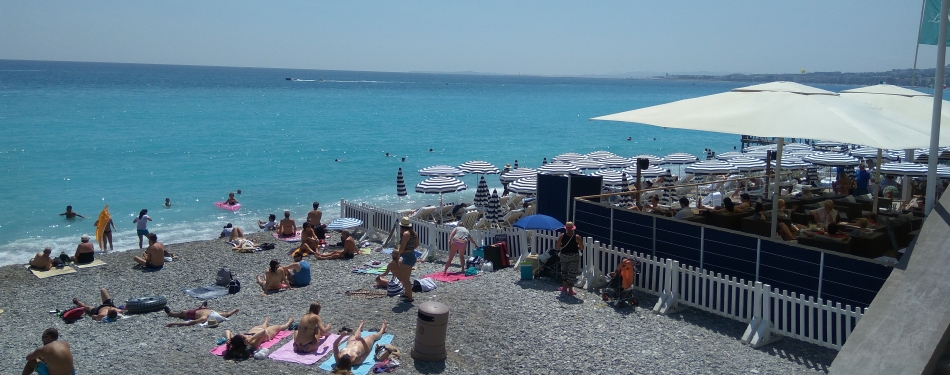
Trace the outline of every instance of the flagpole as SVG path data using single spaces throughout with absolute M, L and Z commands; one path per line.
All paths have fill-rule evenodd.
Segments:
M 936 186 L 938 182 L 936 171 L 937 162 L 939 154 L 939 136 L 942 111 L 943 91 L 945 80 L 946 48 L 948 24 L 948 9 L 950 9 L 950 0 L 941 0 L 940 22 L 938 40 L 938 55 L 934 86 L 934 102 L 932 114 L 932 121 L 930 147 L 928 162 L 928 177 L 926 187 L 925 215 L 929 215 L 934 206 Z
M 924 14 L 925 6 L 927 0 L 922 0 L 922 3 L 920 19 L 918 30 L 918 34 L 917 39 L 913 69 L 912 78 L 912 82 L 911 86 L 916 87 L 915 81 L 916 79 L 916 70 L 918 58 L 920 42 L 920 38 Z

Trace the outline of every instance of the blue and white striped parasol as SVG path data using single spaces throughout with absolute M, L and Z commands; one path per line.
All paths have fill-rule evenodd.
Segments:
M 732 152 L 728 152 L 717 154 L 715 157 L 716 159 L 721 160 L 727 161 L 732 158 L 745 156 L 745 154 L 738 152 L 730 151 Z
M 766 168 L 766 164 L 764 161 L 756 159 L 743 156 L 728 159 L 728 163 L 733 165 L 741 172 L 751 172 L 764 171 Z
M 501 182 L 512 182 L 517 180 L 521 178 L 528 177 L 536 176 L 538 172 L 536 170 L 529 168 L 516 168 L 518 169 L 513 169 L 499 177 Z
M 508 185 L 508 190 L 512 192 L 521 194 L 530 195 L 536 194 L 537 186 L 537 179 L 536 175 L 529 177 L 525 177 L 517 180 Z
M 480 176 L 480 178 L 477 186 L 473 204 L 477 207 L 486 207 L 490 198 L 490 195 L 486 180 L 485 180 L 484 176 Z
M 836 152 L 817 152 L 803 158 L 804 161 L 809 162 L 815 165 L 824 166 L 856 166 L 860 164 L 859 160 L 851 156 Z
M 882 174 L 909 176 L 927 176 L 928 169 L 927 166 L 921 164 L 904 162 L 898 163 L 885 163 L 881 165 L 879 169 Z
M 561 175 L 578 174 L 581 172 L 580 169 L 570 164 L 562 162 L 554 162 L 540 167 L 537 172 L 541 174 L 554 175 Z
M 697 162 L 699 160 L 696 156 L 686 153 L 673 153 L 663 157 L 664 164 L 688 164 Z
M 599 160 L 610 157 L 617 156 L 617 155 L 611 152 L 605 151 L 595 151 L 585 155 L 588 159 L 597 160 Z
M 600 159 L 600 162 L 604 163 L 607 167 L 612 168 L 624 168 L 631 165 L 636 161 L 618 156 L 613 156 Z
M 499 169 L 490 163 L 484 161 L 478 160 L 473 160 L 462 164 L 457 168 L 462 171 L 469 174 L 497 174 L 500 172 Z
M 326 227 L 327 229 L 336 230 L 342 230 L 357 227 L 363 224 L 362 220 L 354 218 L 339 218 L 330 222 Z
M 622 172 L 614 170 L 599 170 L 589 174 L 592 176 L 598 176 L 602 177 L 602 182 L 604 186 L 617 188 L 618 187 L 623 187 L 627 186 L 625 174 Z
M 568 153 L 564 153 L 557 156 L 552 159 L 553 162 L 568 162 L 573 161 L 579 159 L 585 158 L 585 156 L 577 153 L 569 152 Z
M 850 155 L 854 157 L 860 158 L 864 158 L 877 159 L 878 149 L 869 147 L 862 147 L 850 151 Z M 890 159 L 890 154 L 888 150 L 882 150 L 882 159 Z
M 455 167 L 447 165 L 436 165 L 419 170 L 419 174 L 423 176 L 430 176 L 453 177 L 458 177 L 462 176 L 466 173 Z
M 409 195 L 408 194 L 406 188 L 405 182 L 403 176 L 402 170 L 400 167 L 397 174 L 397 196 L 401 197 Z
M 657 156 L 649 154 L 643 154 L 632 157 L 631 159 L 635 161 L 638 159 L 648 159 L 651 165 L 659 165 L 664 163 L 664 159 Z
M 599 161 L 587 158 L 582 158 L 584 159 L 579 159 L 569 162 L 568 163 L 582 170 L 591 169 L 600 169 L 605 168 L 605 164 Z
M 465 190 L 467 187 L 465 183 L 453 177 L 430 177 L 416 185 L 415 191 L 419 193 L 434 194 L 439 194 L 440 202 L 440 207 L 442 204 L 442 195 L 445 193 L 450 193 Z
M 493 190 L 490 198 L 486 212 L 485 218 L 490 224 L 494 224 L 498 222 L 501 218 L 501 213 L 500 200 L 497 193 L 497 190 Z
M 800 158 L 792 156 L 787 157 L 783 157 L 781 161 L 783 169 L 800 169 L 807 168 L 813 165 L 804 161 Z M 776 166 L 776 161 L 772 160 L 770 163 L 773 168 Z
M 650 178 L 671 175 L 671 172 L 667 169 L 663 169 L 651 164 L 649 168 L 641 170 L 641 177 L 646 177 Z M 628 174 L 635 179 L 636 175 L 636 166 L 632 166 L 623 169 L 622 171 Z
M 723 175 L 736 173 L 740 170 L 728 162 L 713 159 L 695 163 L 686 168 L 684 172 L 699 175 Z

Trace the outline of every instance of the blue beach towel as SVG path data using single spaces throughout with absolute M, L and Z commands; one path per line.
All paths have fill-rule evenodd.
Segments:
M 228 287 L 224 287 L 213 284 L 202 287 L 194 288 L 184 288 L 182 289 L 184 293 L 192 297 L 196 298 L 200 300 L 208 300 L 224 296 L 228 294 Z
M 375 344 L 374 346 L 370 348 L 369 354 L 362 364 L 355 366 L 351 369 L 354 375 L 367 375 L 371 369 L 375 364 L 375 355 L 374 355 L 377 345 L 383 345 L 391 343 L 394 337 L 392 334 L 384 334 Z M 333 355 L 330 355 L 329 359 L 324 362 L 320 365 L 320 369 L 327 371 L 332 371 L 335 364 L 335 359 Z M 367 337 L 375 332 L 363 331 L 360 337 Z M 345 347 L 345 341 L 340 347 L 341 349 Z

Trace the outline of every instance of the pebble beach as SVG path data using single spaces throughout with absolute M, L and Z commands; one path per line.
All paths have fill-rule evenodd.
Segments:
M 602 302 L 598 294 L 581 291 L 576 297 L 561 297 L 554 279 L 521 280 L 515 267 L 483 274 L 473 279 L 452 283 L 439 282 L 436 291 L 415 294 L 415 303 L 400 302 L 397 298 L 362 299 L 344 295 L 345 290 L 373 289 L 374 275 L 352 273 L 352 269 L 369 261 L 387 262 L 390 256 L 379 252 L 358 255 L 354 260 L 310 261 L 313 278 L 311 285 L 262 297 L 254 278 L 275 258 L 287 265 L 294 244 L 277 241 L 268 233 L 252 233 L 247 236 L 258 243 L 276 243 L 276 249 L 252 253 L 236 253 L 221 239 L 165 245 L 167 250 L 181 256 L 158 272 L 144 272 L 130 259 L 140 251 L 114 252 L 98 255 L 107 265 L 83 269 L 75 273 L 38 279 L 21 265 L 0 267 L 0 373 L 9 374 L 21 372 L 26 355 L 41 344 L 41 331 L 54 326 L 72 347 L 77 374 L 123 374 L 328 373 L 315 366 L 269 360 L 227 361 L 209 353 L 226 329 L 239 332 L 261 323 L 266 316 L 279 325 L 290 317 L 299 320 L 313 300 L 323 303 L 322 318 L 336 330 L 343 326 L 354 328 L 365 319 L 365 329 L 375 329 L 384 321 L 403 355 L 396 373 L 411 374 L 794 374 L 826 373 L 837 352 L 788 338 L 755 350 L 739 342 L 746 325 L 694 309 L 666 316 L 653 314 L 656 296 L 639 293 L 640 307 L 616 309 Z M 166 328 L 165 324 L 179 320 L 160 312 L 132 315 L 111 324 L 97 323 L 88 316 L 70 325 L 48 311 L 69 308 L 74 297 L 91 304 L 98 304 L 100 286 L 108 289 L 117 304 L 134 297 L 164 295 L 172 311 L 195 308 L 202 302 L 183 293 L 182 289 L 214 284 L 216 271 L 223 266 L 230 268 L 243 287 L 240 293 L 209 300 L 209 307 L 218 311 L 241 310 L 217 328 L 195 326 Z M 448 358 L 443 362 L 415 362 L 409 354 L 414 340 L 418 306 L 426 301 L 439 301 L 450 308 L 446 346 Z M 433 262 L 419 262 L 412 278 L 443 270 L 444 253 Z M 336 243 L 340 237 L 332 233 L 327 242 Z M 292 339 L 287 337 L 271 350 Z

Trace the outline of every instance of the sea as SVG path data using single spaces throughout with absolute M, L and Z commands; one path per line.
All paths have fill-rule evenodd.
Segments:
M 697 132 L 617 122 L 589 121 L 593 117 L 726 91 L 748 83 L 694 81 L 308 70 L 133 64 L 0 60 L 0 265 L 23 263 L 46 246 L 72 254 L 84 233 L 94 237 L 96 216 L 107 205 L 115 223 L 114 244 L 116 250 L 139 249 L 133 219 L 145 208 L 153 219 L 148 226 L 165 244 L 216 238 L 227 222 L 255 232 L 259 221 L 288 209 L 294 218 L 303 219 L 314 201 L 320 202 L 326 221 L 338 217 L 341 198 L 393 209 L 412 208 L 439 202 L 439 195 L 413 193 L 413 187 L 424 179 L 417 170 L 434 165 L 458 165 L 471 160 L 484 160 L 502 168 L 506 163 L 535 168 L 563 152 L 609 151 L 622 156 L 687 152 L 704 158 L 706 148 L 721 153 L 739 146 L 739 135 Z M 478 176 L 461 176 L 470 189 L 441 197 L 447 202 L 472 201 Z M 239 190 L 240 210 L 226 211 L 212 204 Z M 401 167 L 410 195 L 397 197 L 396 176 Z M 86 218 L 68 219 L 60 215 L 68 205 Z M 487 175 L 490 188 L 501 188 L 497 175 Z

